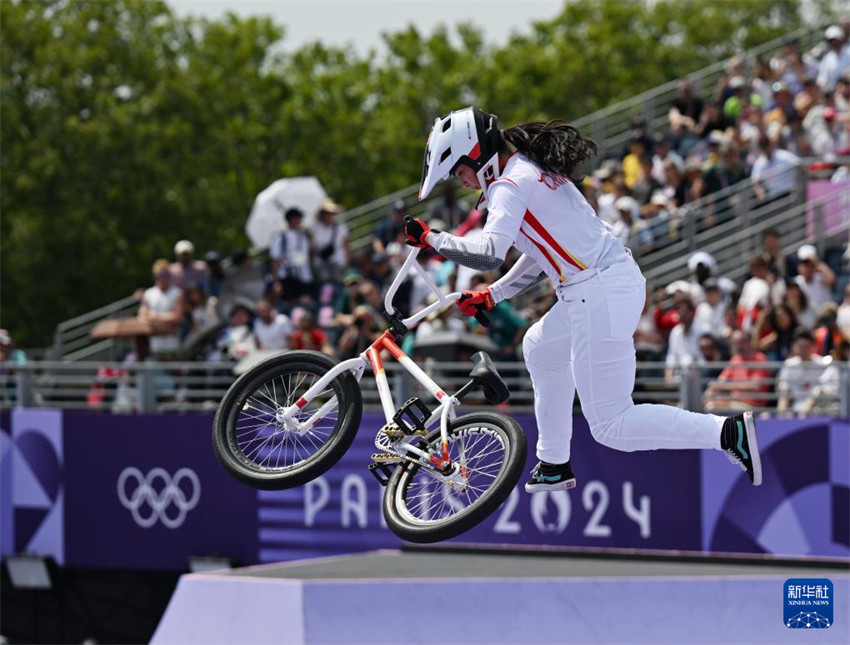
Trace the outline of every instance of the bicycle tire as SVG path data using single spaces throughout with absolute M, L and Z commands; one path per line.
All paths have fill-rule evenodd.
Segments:
M 388 527 L 397 535 L 407 541 L 417 543 L 431 543 L 446 540 L 457 536 L 475 526 L 487 518 L 505 501 L 519 481 L 525 466 L 527 451 L 527 442 L 524 432 L 516 421 L 501 414 L 482 412 L 463 416 L 450 423 L 447 431 L 451 448 L 466 430 L 490 431 L 498 435 L 504 450 L 504 457 L 493 482 L 481 496 L 464 509 L 449 517 L 424 520 L 413 519 L 406 498 L 421 468 L 420 464 L 404 463 L 396 468 L 389 479 L 383 500 L 383 512 Z M 432 450 L 441 442 L 441 434 L 438 427 L 425 438 L 426 445 Z M 445 497 L 448 486 L 439 483 L 434 485 Z
M 292 405 L 299 390 L 298 381 L 283 401 L 277 402 L 277 388 L 286 389 L 284 379 L 288 378 L 290 385 L 292 374 L 306 374 L 321 377 L 337 364 L 336 360 L 320 352 L 308 350 L 286 352 L 262 361 L 239 377 L 227 391 L 217 410 L 213 425 L 213 442 L 215 454 L 226 471 L 242 483 L 257 489 L 277 490 L 295 487 L 315 479 L 336 464 L 350 446 L 359 427 L 362 413 L 362 396 L 356 379 L 348 372 L 337 376 L 328 386 L 337 398 L 337 414 L 332 428 L 313 454 L 304 460 L 280 467 L 280 453 L 274 468 L 253 462 L 240 443 L 238 420 L 244 410 L 257 415 L 250 421 L 258 421 L 256 433 L 260 438 L 263 432 L 276 436 L 281 428 L 273 423 L 269 392 L 273 392 L 276 405 Z M 281 442 L 293 439 L 292 446 L 301 445 L 297 438 L 283 430 Z M 309 403 L 304 409 L 304 416 L 314 412 Z M 242 435 L 251 432 L 243 426 Z M 262 390 L 262 398 L 254 395 Z M 292 451 L 297 455 L 299 450 L 293 447 Z M 311 436 L 310 443 L 316 445 Z

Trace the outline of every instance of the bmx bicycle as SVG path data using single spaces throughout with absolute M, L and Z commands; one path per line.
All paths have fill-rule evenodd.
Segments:
M 213 430 L 214 451 L 224 468 L 239 481 L 257 489 L 288 489 L 311 481 L 330 469 L 349 448 L 360 425 L 363 404 L 359 383 L 367 367 L 372 369 L 386 422 L 375 437 L 376 451 L 368 468 L 385 489 L 381 507 L 388 527 L 404 540 L 421 543 L 436 542 L 456 536 L 486 519 L 508 496 L 520 478 L 528 450 L 525 435 L 516 421 L 500 413 L 475 412 L 459 417 L 456 412 L 463 398 L 479 388 L 490 405 L 508 400 L 509 390 L 484 351 L 473 355 L 469 381 L 451 396 L 397 346 L 410 328 L 431 313 L 455 301 L 461 293 L 443 295 L 431 277 L 417 261 L 418 249 L 412 249 L 386 294 L 382 314 L 390 326 L 358 357 L 340 362 L 318 351 L 286 351 L 257 364 L 239 377 L 228 390 L 217 409 Z M 437 401 L 431 408 L 417 396 L 396 407 L 380 357 L 384 349 Z M 400 285 L 412 270 L 418 271 L 438 300 L 406 319 L 391 304 Z M 487 324 L 486 314 L 478 312 L 479 323 Z

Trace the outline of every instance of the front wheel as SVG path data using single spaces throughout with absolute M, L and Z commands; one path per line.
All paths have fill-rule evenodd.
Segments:
M 311 419 L 313 423 L 305 432 L 297 432 L 281 418 L 282 411 L 296 403 L 314 384 L 338 363 L 323 353 L 312 351 L 289 351 L 263 361 L 246 372 L 230 387 L 218 408 L 213 425 L 213 442 L 216 455 L 225 470 L 241 482 L 255 488 L 272 490 L 295 487 L 316 478 L 336 463 L 350 446 L 359 426 L 362 410 L 362 398 L 357 381 L 349 372 L 340 374 L 293 416 L 299 424 Z
M 383 512 L 388 527 L 401 538 L 414 543 L 430 543 L 450 539 L 470 529 L 491 515 L 507 498 L 520 479 L 526 461 L 527 443 L 521 427 L 512 419 L 496 413 L 474 413 L 457 419 L 449 424 L 448 433 L 449 456 L 453 464 L 452 475 L 441 474 L 432 467 L 406 462 L 396 468 L 388 482 L 383 501 Z M 435 454 L 441 453 L 441 434 L 439 428 L 427 435 L 423 448 Z

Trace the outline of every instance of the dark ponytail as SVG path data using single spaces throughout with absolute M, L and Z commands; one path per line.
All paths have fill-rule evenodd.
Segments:
M 516 125 L 503 131 L 504 140 L 530 159 L 542 167 L 544 171 L 557 175 L 571 177 L 576 166 L 598 153 L 597 144 L 589 138 L 582 136 L 577 129 L 563 121 L 554 120 L 545 123 L 535 122 Z

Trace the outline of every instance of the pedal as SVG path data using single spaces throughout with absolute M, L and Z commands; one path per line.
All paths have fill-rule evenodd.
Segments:
M 387 464 L 381 463 L 373 463 L 368 466 L 369 472 L 373 475 L 382 487 L 386 487 L 388 483 L 389 479 L 392 474 L 392 469 L 387 466 Z
M 392 423 L 401 431 L 406 435 L 410 435 L 419 434 L 420 436 L 425 433 L 425 424 L 431 415 L 431 410 L 417 397 L 412 397 L 399 408 L 393 418 Z

